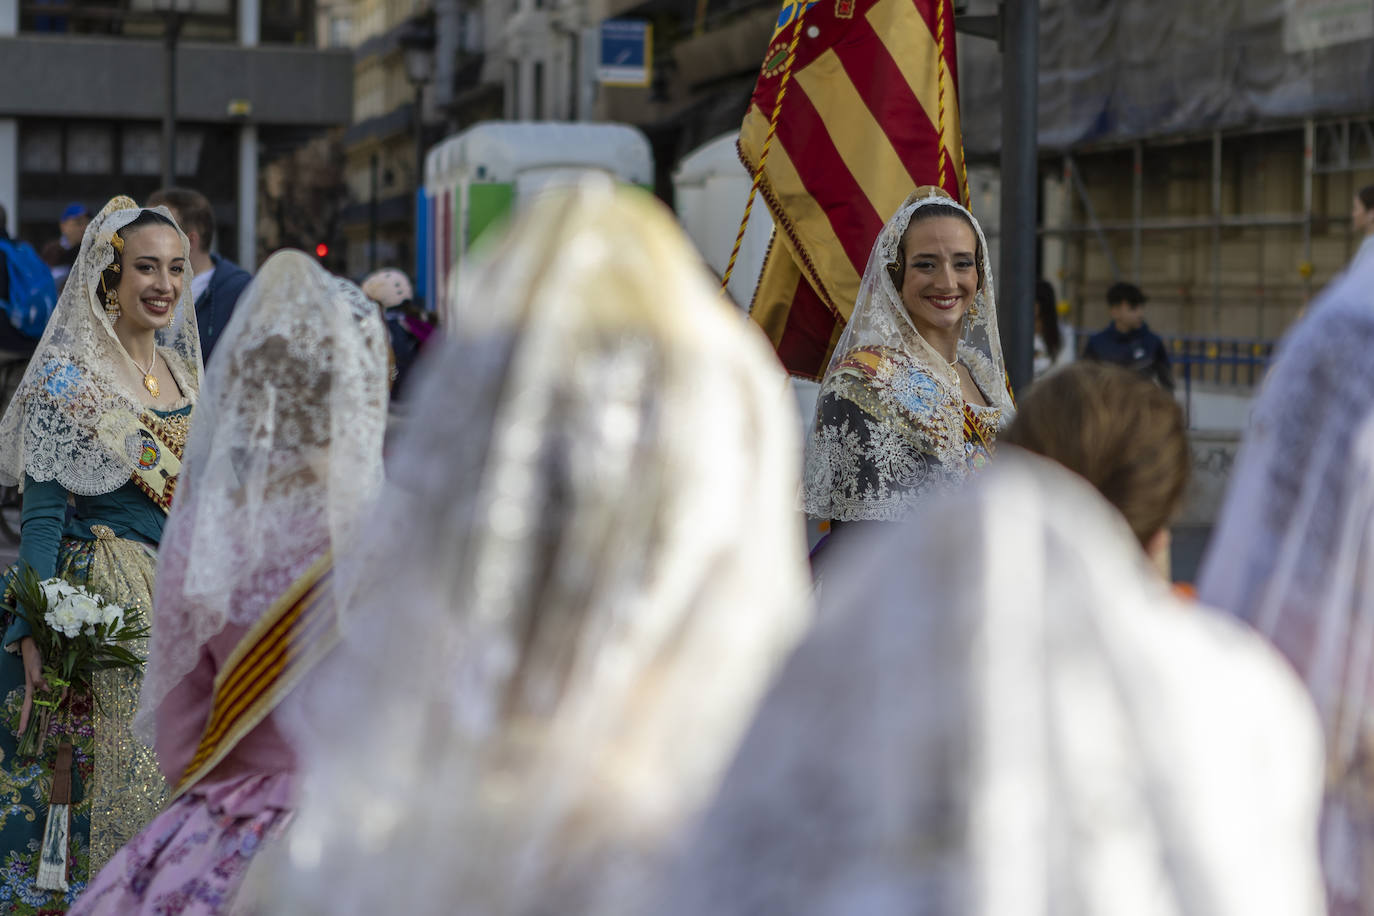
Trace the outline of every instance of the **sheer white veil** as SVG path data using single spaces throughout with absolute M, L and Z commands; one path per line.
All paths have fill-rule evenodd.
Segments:
M 1326 731 L 1329 779 L 1334 790 L 1348 789 L 1370 818 L 1374 795 L 1374 536 L 1374 361 L 1374 259 L 1363 259 L 1331 284 L 1283 341 L 1256 402 L 1199 581 L 1202 598 L 1237 615 L 1267 635 L 1295 665 L 1315 699 Z M 1367 865 L 1351 859 L 1359 846 L 1335 835 L 1351 828 L 1340 816 L 1328 822 L 1326 869 L 1331 886 L 1355 894 Z
M 937 204 L 962 212 L 975 230 L 981 256 L 978 270 L 984 282 L 966 316 L 958 352 L 992 406 L 1011 408 L 1011 399 L 1006 388 L 1005 368 L 998 328 L 995 289 L 986 239 L 980 224 L 971 212 L 939 189 L 931 186 L 913 191 L 883 227 L 872 248 L 851 316 L 834 350 L 826 375 L 833 371 L 850 351 L 863 347 L 883 347 L 901 352 L 934 376 L 937 381 L 959 391 L 958 377 L 946 360 L 921 337 L 903 303 L 888 268 L 900 263 L 899 246 L 917 210 Z
M 268 258 L 246 289 L 224 331 L 191 426 L 179 490 L 164 532 L 155 593 L 156 620 L 136 723 L 142 735 L 151 736 L 157 706 L 196 663 L 202 646 L 230 623 L 250 625 L 320 556 L 347 540 L 381 483 L 387 388 L 385 329 L 376 307 L 350 282 L 330 275 L 304 253 L 285 249 Z
M 1046 460 L 1009 447 L 994 466 L 962 489 L 929 502 L 918 523 L 850 544 L 853 554 L 826 582 L 817 625 L 783 670 L 756 719 L 689 851 L 653 912 L 673 916 L 783 914 L 794 916 L 1109 914 L 1116 916 L 1240 916 L 1324 913 L 1316 864 L 1316 815 L 1320 790 L 1320 741 L 1311 704 L 1282 660 L 1259 639 L 1225 616 L 1179 603 L 1151 568 L 1123 519 L 1086 482 Z
M 406 430 L 389 462 L 389 479 L 359 553 L 337 570 L 358 569 L 345 601 L 346 642 L 282 709 L 303 748 L 305 797 L 281 857 L 264 857 L 246 892 L 260 913 L 607 913 L 641 897 L 650 873 L 709 795 L 769 678 L 809 620 L 804 535 L 793 503 L 798 483 L 796 421 L 784 374 L 763 337 L 723 301 L 669 213 L 643 193 L 596 182 L 543 194 L 520 215 L 502 242 L 463 272 L 447 342 L 424 362 L 414 404 L 426 420 Z
M 111 492 L 129 481 L 136 467 L 142 440 L 132 436 L 134 419 L 145 409 L 137 395 L 142 377 L 116 336 L 99 291 L 102 272 L 116 260 L 112 236 L 146 212 L 128 197 L 117 197 L 108 202 L 86 227 L 77 259 L 12 401 L 0 421 L 0 484 L 20 485 L 26 473 L 38 481 L 56 480 L 71 493 L 90 496 Z M 185 261 L 181 292 L 171 324 L 157 334 L 158 347 L 187 399 L 195 401 L 203 368 L 195 313 L 191 296 L 192 278 L 187 237 L 177 228 Z M 151 209 L 177 227 L 167 207 Z

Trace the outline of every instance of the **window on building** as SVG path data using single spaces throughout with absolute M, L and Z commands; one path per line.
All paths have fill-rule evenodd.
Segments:
M 123 131 L 121 141 L 121 164 L 123 173 L 127 175 L 159 175 L 161 170 L 161 131 L 154 127 L 129 127 Z
M 88 175 L 112 172 L 114 167 L 112 130 L 106 126 L 75 126 L 68 131 L 67 168 L 73 174 Z
M 329 24 L 329 41 L 331 47 L 349 47 L 351 38 L 351 21 L 347 16 L 337 15 L 331 17 Z
M 21 149 L 21 170 L 30 173 L 60 173 L 62 169 L 62 129 L 54 125 L 26 129 L 22 134 Z
M 537 120 L 544 119 L 546 115 L 544 107 L 545 103 L 545 68 L 542 61 L 536 61 L 533 66 L 533 118 Z

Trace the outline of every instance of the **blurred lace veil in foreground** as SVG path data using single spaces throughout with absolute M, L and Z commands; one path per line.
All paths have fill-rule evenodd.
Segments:
M 649 879 L 714 791 L 763 691 L 810 621 L 804 534 L 795 502 L 799 486 L 799 426 L 786 381 L 764 338 L 725 304 L 669 213 L 644 193 L 593 181 L 537 197 L 486 256 L 464 265 L 446 344 L 423 365 L 414 403 L 420 418 L 397 444 L 378 512 L 355 556 L 336 563 L 347 640 L 283 711 L 304 747 L 303 805 L 282 849 L 258 861 L 242 903 L 261 913 L 537 914 L 642 911 Z
M 987 473 L 961 491 L 928 503 L 919 521 L 885 538 L 853 543 L 854 555 L 826 577 L 817 626 L 779 675 L 686 858 L 651 912 L 675 916 L 781 914 L 792 916 L 991 916 L 1080 913 L 1146 916 L 1324 913 L 1314 844 L 1320 779 L 1320 741 L 1311 705 L 1288 667 L 1262 641 L 1222 614 L 1180 604 L 1152 569 L 1123 519 L 1086 482 L 1044 459 L 1007 447 Z

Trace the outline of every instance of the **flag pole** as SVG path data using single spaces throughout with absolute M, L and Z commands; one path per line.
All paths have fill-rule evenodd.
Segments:
M 801 33 L 803 21 L 808 4 L 803 0 L 798 6 L 785 62 L 780 77 L 779 86 L 766 134 L 760 150 L 758 161 L 753 173 L 752 180 L 743 215 L 727 266 L 722 276 L 721 287 L 722 292 L 726 291 L 740 252 L 753 205 L 761 182 L 768 153 L 775 134 Z
M 1002 4 L 1002 114 L 1000 260 L 998 299 L 1006 365 L 1013 390 L 1022 391 L 1031 383 L 1033 368 L 1033 317 L 1036 262 L 1036 209 L 1038 193 L 1037 132 L 1038 17 L 1039 0 L 1018 0 Z

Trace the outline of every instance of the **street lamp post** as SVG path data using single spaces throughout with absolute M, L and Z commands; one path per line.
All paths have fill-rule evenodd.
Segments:
M 176 8 L 175 4 L 170 4 L 163 10 L 164 22 L 165 71 L 164 96 L 165 104 L 162 127 L 163 152 L 162 159 L 162 186 L 167 189 L 175 185 L 176 131 L 176 47 L 185 14 Z
M 177 70 L 177 45 L 182 28 L 189 15 L 224 17 L 229 14 L 229 0 L 131 0 L 130 9 L 137 13 L 157 15 L 164 22 L 164 106 L 162 124 L 162 165 L 161 174 L 163 187 L 175 185 L 176 168 Z
M 436 37 L 432 23 L 424 19 L 412 19 L 409 26 L 399 39 L 403 55 L 406 75 L 414 90 L 413 124 L 413 139 L 415 150 L 413 201 L 412 211 L 414 276 L 418 282 L 422 262 L 420 249 L 423 238 L 421 222 L 425 155 L 423 112 L 423 89 L 433 78 Z

